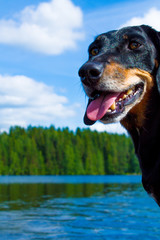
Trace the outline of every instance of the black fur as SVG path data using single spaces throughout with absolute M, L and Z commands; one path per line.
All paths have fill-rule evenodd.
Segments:
M 86 64 L 94 62 L 97 62 L 103 65 L 107 62 L 113 61 L 124 66 L 126 69 L 131 68 L 136 68 L 144 70 L 150 73 L 153 77 L 155 85 L 152 89 L 149 102 L 147 102 L 147 108 L 144 125 L 139 128 L 134 127 L 134 117 L 132 114 L 128 113 L 125 120 L 133 123 L 133 127 L 128 130 L 134 142 L 136 154 L 137 154 L 142 172 L 142 182 L 146 191 L 152 195 L 160 207 L 160 150 L 159 146 L 160 136 L 160 36 L 159 32 L 146 25 L 140 25 L 142 26 L 129 27 L 123 28 L 119 30 L 101 34 L 89 47 L 89 53 L 93 48 L 97 47 L 99 51 L 95 56 L 90 55 Z M 129 51 L 125 48 L 128 44 L 129 38 L 136 39 L 137 33 L 139 40 L 142 35 L 143 47 L 136 50 L 136 52 Z M 79 74 L 83 83 L 92 85 L 99 77 L 99 73 L 95 73 L 90 80 L 87 74 L 85 78 L 82 72 L 84 65 L 83 65 L 79 72 Z M 84 120 L 86 124 L 90 125 L 94 123 L 85 116 Z M 126 40 L 121 38 L 126 34 Z M 87 65 L 85 65 L 85 66 L 87 70 Z

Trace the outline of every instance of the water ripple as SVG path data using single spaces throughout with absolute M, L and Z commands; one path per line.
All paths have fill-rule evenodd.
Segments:
M 14 181 L 14 183 L 0 183 L 0 239 L 5 240 L 40 240 L 44 239 L 69 240 L 75 240 L 79 239 L 86 240 L 117 239 L 134 239 L 139 240 L 144 239 L 153 240 L 160 239 L 160 215 L 159 208 L 149 196 L 144 191 L 139 180 L 135 181 L 135 175 L 132 183 L 131 178 L 126 182 L 118 179 L 116 184 L 116 175 L 107 183 L 106 180 L 100 182 L 96 183 L 96 177 L 94 177 L 95 184 L 88 181 L 84 183 L 82 178 L 81 183 L 76 183 L 73 176 L 73 183 L 51 183 L 53 182 L 45 183 L 36 183 L 19 183 Z

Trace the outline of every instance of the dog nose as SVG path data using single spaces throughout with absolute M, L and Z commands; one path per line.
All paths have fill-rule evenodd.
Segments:
M 83 65 L 82 66 L 79 70 L 79 75 L 81 79 L 82 83 L 84 83 L 86 85 L 96 84 L 99 80 L 101 77 L 103 73 L 103 70 L 104 68 L 102 63 L 94 62 L 88 62 Z

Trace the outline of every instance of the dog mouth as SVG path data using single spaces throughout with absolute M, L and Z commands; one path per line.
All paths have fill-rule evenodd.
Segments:
M 86 125 L 90 125 L 94 124 L 97 120 L 99 120 L 106 123 L 116 122 L 118 118 L 122 116 L 122 118 L 126 115 L 129 110 L 137 103 L 139 102 L 142 95 L 144 91 L 144 82 L 141 82 L 129 88 L 122 92 L 110 92 L 98 91 L 96 90 L 92 93 L 90 98 L 88 104 L 84 118 L 84 122 Z

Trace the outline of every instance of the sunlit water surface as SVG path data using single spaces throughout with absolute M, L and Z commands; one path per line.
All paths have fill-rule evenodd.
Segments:
M 140 176 L 62 176 L 50 176 L 30 177 L 0 177 L 0 239 L 5 240 L 34 240 L 50 239 L 67 240 L 72 239 L 76 240 L 81 239 L 103 240 L 108 239 L 134 239 L 138 240 L 153 239 L 160 239 L 160 209 L 156 204 L 146 193 L 142 188 Z

